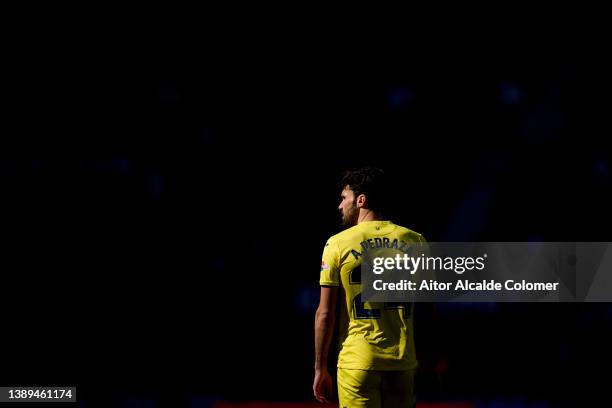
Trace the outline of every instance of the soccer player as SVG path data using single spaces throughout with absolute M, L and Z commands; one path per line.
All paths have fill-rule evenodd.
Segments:
M 313 390 L 316 399 L 321 402 L 331 402 L 332 380 L 327 367 L 328 353 L 335 325 L 339 322 L 339 353 L 337 367 L 337 379 L 340 407 L 413 407 L 417 404 L 414 389 L 414 378 L 417 365 L 413 336 L 412 303 L 388 304 L 361 301 L 361 279 L 360 272 L 362 244 L 388 238 L 385 242 L 425 243 L 424 238 L 419 234 L 385 219 L 381 209 L 385 208 L 385 198 L 390 192 L 385 183 L 385 173 L 381 170 L 371 167 L 346 172 L 342 180 L 341 202 L 338 208 L 341 212 L 343 224 L 347 229 L 331 237 L 324 246 L 320 277 L 321 295 L 315 319 L 315 374 Z

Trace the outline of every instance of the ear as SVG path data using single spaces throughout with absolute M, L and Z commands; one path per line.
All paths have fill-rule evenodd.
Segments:
M 364 207 L 367 201 L 367 199 L 365 195 L 364 194 L 360 194 L 356 199 L 356 206 L 359 208 Z

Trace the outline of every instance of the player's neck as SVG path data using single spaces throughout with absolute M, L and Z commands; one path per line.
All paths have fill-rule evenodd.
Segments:
M 379 213 L 369 210 L 365 209 L 361 209 L 359 213 L 359 214 L 357 222 L 358 224 L 362 222 L 373 221 L 382 221 L 383 219 L 382 215 Z

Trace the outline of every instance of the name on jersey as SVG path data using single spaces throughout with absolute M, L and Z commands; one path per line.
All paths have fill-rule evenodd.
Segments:
M 376 237 L 378 238 L 367 239 L 361 242 L 360 245 L 362 249 L 362 253 L 354 249 L 351 250 L 352 255 L 357 259 L 365 253 L 372 249 L 378 249 L 382 248 L 395 249 L 408 254 L 412 254 L 412 247 L 409 246 L 409 243 L 402 240 L 395 239 L 391 241 L 389 238 L 380 238 Z

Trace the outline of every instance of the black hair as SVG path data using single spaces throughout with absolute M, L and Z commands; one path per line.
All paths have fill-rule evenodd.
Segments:
M 353 170 L 347 170 L 344 174 L 341 181 L 341 190 L 347 186 L 353 191 L 356 197 L 361 194 L 365 195 L 367 199 L 367 208 L 373 211 L 381 213 L 386 213 L 389 209 L 389 198 L 390 192 L 388 183 L 388 179 L 383 170 L 379 168 L 371 166 L 365 167 Z

